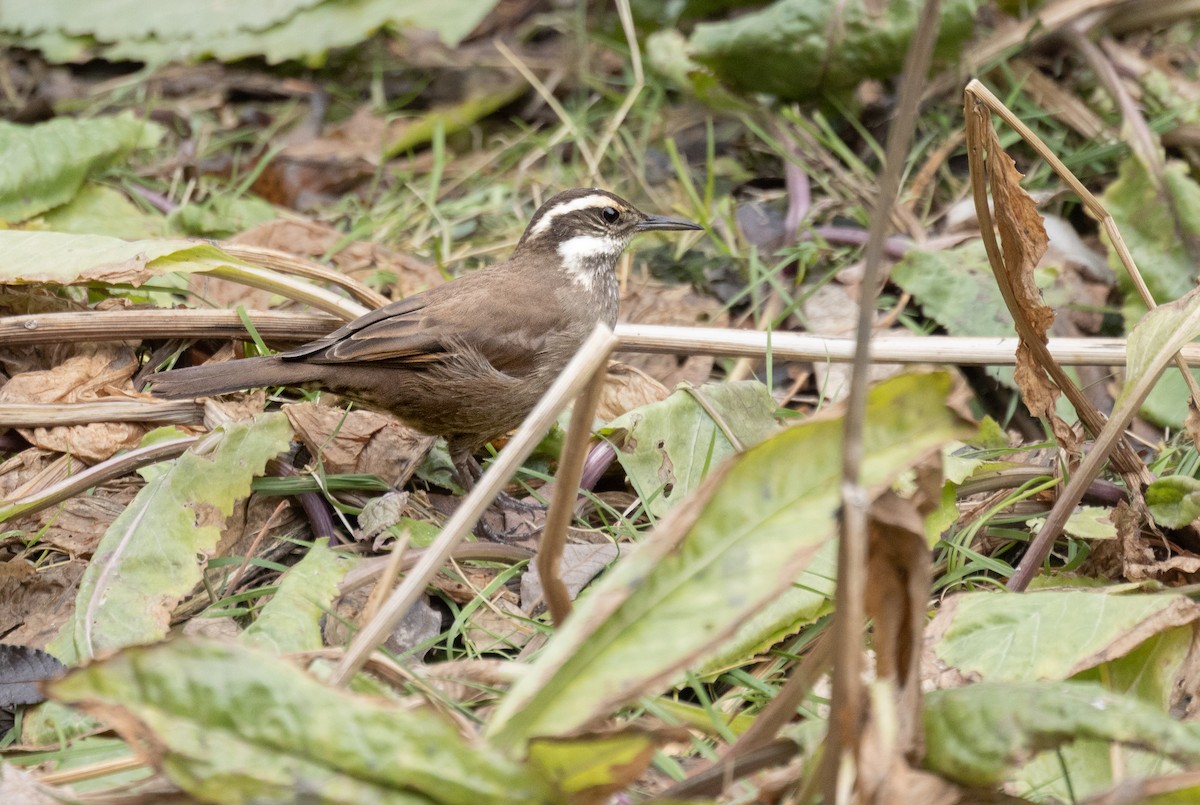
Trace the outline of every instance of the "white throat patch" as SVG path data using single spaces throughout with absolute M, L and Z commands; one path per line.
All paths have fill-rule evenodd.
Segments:
M 558 205 L 548 210 L 529 232 L 528 237 L 533 238 L 549 230 L 555 220 L 562 215 L 585 209 L 611 207 L 615 208 L 619 206 L 611 197 L 597 193 L 576 198 Z
M 596 263 L 614 261 L 621 253 L 627 245 L 627 239 L 606 236 L 578 235 L 558 244 L 557 251 L 563 261 L 563 265 L 570 275 L 573 281 L 589 291 L 595 290 L 596 274 Z

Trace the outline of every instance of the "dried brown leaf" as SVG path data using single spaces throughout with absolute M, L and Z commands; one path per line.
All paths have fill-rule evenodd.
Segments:
M 1033 336 L 1045 342 L 1055 318 L 1055 312 L 1044 303 L 1034 278 L 1034 270 L 1047 250 L 1049 242 L 1041 216 L 1034 201 L 1019 184 L 1023 176 L 1015 167 L 1015 163 L 1002 148 L 994 129 L 989 126 L 987 130 L 988 171 L 994 206 L 994 218 L 1000 234 L 1005 276 L 1015 308 L 1009 311 L 1026 321 Z M 1057 415 L 1055 405 L 1061 391 L 1038 362 L 1036 355 L 1024 340 L 1017 350 L 1015 379 L 1027 407 L 1034 416 L 1048 420 L 1057 439 L 1064 449 L 1074 453 L 1078 440 L 1070 426 Z
M 921 742 L 921 718 L 920 659 L 931 580 L 930 554 L 925 538 L 924 519 L 918 503 L 889 490 L 872 503 L 869 512 L 869 547 L 865 607 L 874 624 L 877 673 L 880 679 L 891 681 L 895 690 L 895 733 L 893 737 L 896 758 L 913 754 Z M 891 765 L 889 760 L 876 766 L 882 769 Z
M 394 488 L 402 487 L 409 479 L 434 442 L 433 438 L 405 426 L 390 416 L 366 410 L 348 411 L 312 403 L 285 406 L 284 410 L 297 434 L 314 457 L 318 457 L 325 471 L 333 473 L 366 473 L 378 475 Z
M 469 618 L 464 636 L 473 643 L 476 650 L 482 652 L 515 648 L 521 648 L 538 633 L 536 628 L 531 624 L 517 602 L 515 594 L 507 590 L 501 590 L 491 601 L 475 609 Z
M 26 372 L 11 378 L 0 390 L 0 403 L 85 403 L 114 398 L 125 399 L 146 399 L 132 390 L 132 378 L 139 365 L 129 346 L 119 343 L 74 344 L 73 354 L 51 369 Z M 40 448 L 73 455 L 90 462 L 103 461 L 119 451 L 134 448 L 148 429 L 137 424 L 96 422 L 88 425 L 17 429 L 26 440 Z
M 665 386 L 640 369 L 630 365 L 614 361 L 608 368 L 606 379 L 601 398 L 596 409 L 595 418 L 607 422 L 629 411 L 644 405 L 665 400 L 671 392 Z
M 53 638 L 72 615 L 78 584 L 86 565 L 83 561 L 73 560 L 42 568 L 35 568 L 25 560 L 15 559 L 0 564 L 0 631 L 6 642 L 42 648 Z
M 141 484 L 133 479 L 99 487 L 92 494 L 70 498 L 57 506 L 42 510 L 27 518 L 13 520 L 12 527 L 37 534 L 40 544 L 55 547 L 72 556 L 90 556 L 104 533 L 135 496 Z

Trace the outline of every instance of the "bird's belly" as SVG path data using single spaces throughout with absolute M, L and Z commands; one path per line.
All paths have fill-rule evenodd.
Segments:
M 322 388 L 374 409 L 391 413 L 407 425 L 431 435 L 472 434 L 482 443 L 519 425 L 551 384 L 556 374 L 515 377 L 494 371 L 463 371 L 462 366 L 452 370 L 397 368 L 391 371 L 381 371 L 381 367 L 358 367 L 342 366 L 333 376 L 319 383 Z

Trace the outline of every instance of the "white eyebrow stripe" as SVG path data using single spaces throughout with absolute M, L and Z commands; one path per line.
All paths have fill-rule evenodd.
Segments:
M 612 207 L 616 208 L 620 206 L 609 196 L 598 194 L 589 194 L 558 205 L 553 208 L 543 215 L 529 232 L 529 237 L 534 237 L 548 230 L 556 218 L 562 215 L 585 209 L 593 208 Z

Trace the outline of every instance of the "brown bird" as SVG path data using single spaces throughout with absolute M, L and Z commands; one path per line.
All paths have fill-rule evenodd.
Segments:
M 634 235 L 645 231 L 702 229 L 691 222 L 642 213 L 628 202 L 605 190 L 581 188 L 558 193 L 534 214 L 510 259 L 370 312 L 322 338 L 278 355 L 178 369 L 151 375 L 154 395 L 166 398 L 210 396 L 254 387 L 288 385 L 320 388 L 393 415 L 411 427 L 431 435 L 444 436 L 461 479 L 469 484 L 474 451 L 520 424 L 600 320 L 614 327 L 618 313 L 617 260 Z

